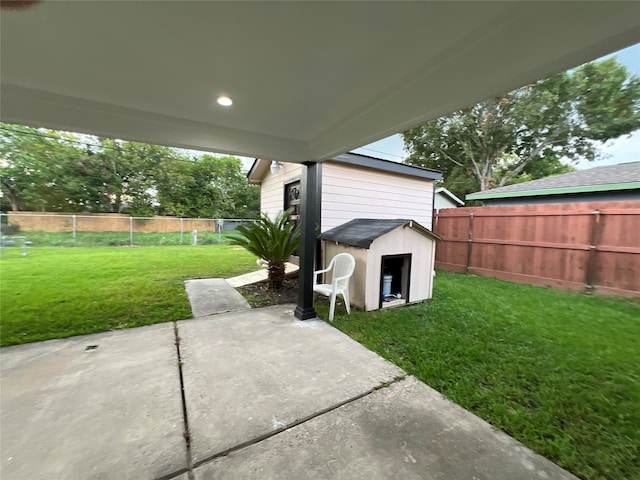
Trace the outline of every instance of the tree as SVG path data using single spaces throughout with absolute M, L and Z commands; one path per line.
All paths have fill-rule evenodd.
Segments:
M 95 212 L 124 213 L 140 216 L 148 216 L 154 214 L 155 184 L 152 169 L 161 169 L 164 165 L 177 157 L 174 150 L 168 147 L 96 137 L 92 137 L 92 144 L 88 144 L 85 153 L 67 173 L 61 188 L 66 191 L 74 203 Z
M 231 243 L 235 245 L 240 245 L 258 257 L 268 262 L 268 280 L 272 289 L 279 290 L 282 286 L 285 276 L 285 263 L 298 247 L 300 240 L 300 231 L 294 222 L 287 221 L 292 210 L 281 211 L 274 222 L 263 213 L 257 223 L 238 226 L 237 231 L 243 236 L 232 238 Z
M 3 199 L 11 210 L 59 210 L 65 207 L 68 200 L 59 188 L 57 180 L 61 172 L 65 170 L 80 157 L 81 152 L 74 144 L 76 137 L 72 134 L 14 125 L 2 124 L 2 135 L 0 135 L 0 179 Z
M 97 212 L 126 213 L 136 216 L 150 216 L 157 213 L 188 217 L 227 218 L 256 218 L 259 213 L 259 186 L 249 185 L 241 170 L 242 162 L 234 157 L 216 157 L 211 155 L 189 156 L 184 152 L 168 147 L 0 123 L 0 176 L 3 207 L 15 210 L 40 210 L 74 212 L 86 211 Z
M 149 207 L 151 203 L 151 180 L 146 172 L 150 163 L 156 161 L 157 153 L 166 154 L 167 148 L 95 137 L 23 126 L 2 124 L 0 139 L 0 172 L 3 193 L 12 210 L 30 210 L 69 211 L 121 212 L 131 206 Z M 147 207 L 146 212 L 152 213 Z
M 234 157 L 215 157 L 211 155 L 203 155 L 196 158 L 164 165 L 154 173 L 158 198 L 166 213 L 178 216 L 216 218 L 249 218 L 258 216 L 259 206 L 259 188 L 249 185 L 241 170 L 242 162 Z
M 586 64 L 572 71 L 557 74 L 498 97 L 492 98 L 407 131 L 403 135 L 406 149 L 411 153 L 406 163 L 443 170 L 446 186 L 457 195 L 464 197 L 468 193 L 565 172 L 571 169 L 560 160 L 567 159 L 574 162 L 581 158 L 592 160 L 598 156 L 598 144 L 634 131 L 640 127 L 640 78 L 633 76 L 613 58 Z

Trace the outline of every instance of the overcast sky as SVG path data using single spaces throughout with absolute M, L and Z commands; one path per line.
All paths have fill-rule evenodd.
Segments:
M 640 161 L 640 129 L 629 136 L 624 136 L 612 141 L 607 142 L 602 149 L 603 158 L 592 162 L 585 160 L 579 161 L 576 167 L 582 169 L 598 166 L 630 162 L 635 161 Z M 399 162 L 408 156 L 404 149 L 402 137 L 398 134 L 354 150 L 357 153 Z M 640 76 L 640 43 L 636 45 L 617 52 L 604 58 L 615 56 L 620 63 L 624 64 L 631 73 Z

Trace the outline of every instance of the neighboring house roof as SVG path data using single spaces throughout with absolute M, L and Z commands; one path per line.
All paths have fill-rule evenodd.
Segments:
M 456 196 L 445 188 L 443 187 L 439 187 L 435 190 L 435 194 L 441 194 L 447 197 L 453 201 L 453 202 L 463 206 L 464 204 L 465 203 Z
M 405 219 L 354 219 L 344 224 L 327 231 L 320 235 L 320 239 L 325 240 L 332 241 L 356 247 L 368 249 L 373 241 L 382 236 L 400 227 L 408 227 L 429 238 L 440 241 L 440 237 L 414 221 Z
M 442 179 L 442 173 L 439 171 L 400 163 L 350 152 L 335 157 L 329 161 L 350 165 L 368 168 L 376 170 L 433 180 L 438 180 Z M 247 175 L 249 183 L 260 183 L 272 161 L 261 159 L 255 159 Z
M 466 196 L 466 200 L 481 200 L 499 198 L 571 194 L 636 189 L 640 189 L 640 161 L 599 167 L 554 176 L 474 193 Z

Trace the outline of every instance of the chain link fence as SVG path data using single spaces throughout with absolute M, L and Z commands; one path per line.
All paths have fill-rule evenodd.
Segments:
M 252 219 L 214 219 L 163 217 L 134 217 L 116 214 L 70 214 L 11 212 L 0 214 L 1 247 L 52 246 L 142 246 L 226 244 L 238 226 L 257 221 Z

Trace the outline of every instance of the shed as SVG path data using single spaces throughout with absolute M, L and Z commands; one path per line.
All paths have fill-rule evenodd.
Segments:
M 356 218 L 380 218 L 384 219 L 411 218 L 430 229 L 432 225 L 434 182 L 442 178 L 441 172 L 353 153 L 344 153 L 319 164 L 318 189 L 315 205 L 318 209 L 318 222 L 321 233 Z M 261 211 L 273 218 L 282 210 L 292 208 L 296 219 L 300 211 L 300 199 L 304 192 L 301 184 L 302 168 L 300 164 L 278 162 L 256 159 L 247 175 L 249 183 L 261 185 Z
M 324 265 L 337 254 L 343 252 L 351 253 L 356 260 L 356 267 L 350 283 L 350 300 L 352 305 L 367 311 L 421 301 L 431 298 L 435 255 L 435 242 L 439 239 L 437 235 L 413 220 L 401 219 L 355 219 L 322 233 Z M 383 297 L 384 275 L 391 275 L 390 295 Z

